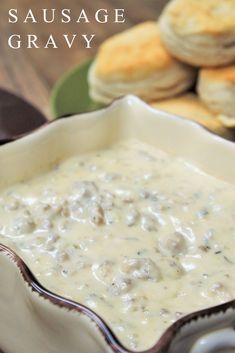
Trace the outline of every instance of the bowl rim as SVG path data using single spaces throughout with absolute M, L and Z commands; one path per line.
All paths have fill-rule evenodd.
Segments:
M 42 299 L 47 300 L 59 308 L 64 308 L 69 311 L 73 311 L 87 316 L 96 326 L 111 349 L 113 353 L 161 353 L 169 348 L 172 341 L 179 331 L 185 326 L 200 319 L 207 317 L 208 318 L 214 315 L 222 312 L 224 313 L 229 309 L 235 309 L 235 299 L 227 302 L 190 313 L 180 318 L 167 328 L 153 346 L 147 350 L 141 351 L 131 350 L 125 347 L 117 337 L 113 331 L 102 317 L 94 311 L 83 304 L 66 298 L 55 293 L 47 289 L 42 285 L 40 283 L 21 257 L 8 247 L 0 243 L 0 254 L 2 253 L 9 258 L 16 266 L 25 283 L 30 287 L 32 291 L 37 293 Z
M 224 312 L 231 308 L 235 310 L 235 299 L 227 302 L 200 310 L 192 312 L 180 318 L 167 328 L 153 346 L 147 350 L 141 351 L 131 350 L 124 346 L 114 333 L 105 320 L 94 311 L 85 305 L 61 296 L 45 288 L 37 279 L 21 257 L 8 247 L 0 243 L 0 254 L 2 253 L 13 261 L 21 275 L 25 283 L 42 298 L 49 301 L 59 308 L 65 308 L 70 311 L 74 311 L 83 314 L 93 321 L 95 324 L 113 353 L 160 353 L 168 348 L 176 335 L 183 327 L 201 318 L 207 317 Z M 176 115 L 168 113 L 150 106 L 135 96 L 129 95 L 117 99 L 107 106 L 96 109 L 99 111 L 105 111 L 120 101 L 129 100 L 143 104 L 152 111 L 160 113 L 167 117 L 174 117 L 175 119 L 184 120 L 185 124 L 190 124 L 196 126 L 194 127 L 205 131 L 210 139 L 216 139 L 235 148 L 235 144 L 231 141 L 227 140 L 222 137 L 217 135 L 198 123 Z M 33 135 L 43 129 L 69 117 L 76 117 L 93 114 L 97 111 L 93 111 L 94 112 L 72 114 L 68 114 L 51 121 L 47 121 L 46 123 L 20 138 L 27 139 L 27 137 Z
M 41 125 L 30 131 L 14 136 L 10 138 L 0 140 L 0 146 L 6 144 L 17 141 L 32 135 L 52 124 L 54 124 L 59 121 L 74 117 L 77 117 L 92 114 L 99 112 L 105 111 L 113 106 L 119 102 L 126 100 L 126 101 L 130 100 L 141 102 L 147 109 L 164 115 L 167 117 L 172 117 L 177 119 L 182 120 L 187 124 L 190 124 L 203 130 L 213 137 L 222 141 L 228 143 L 235 145 L 235 140 L 231 140 L 222 136 L 211 130 L 207 127 L 196 121 L 189 118 L 184 117 L 178 114 L 168 112 L 159 108 L 154 107 L 150 104 L 144 101 L 140 98 L 131 94 L 123 95 L 119 97 L 114 99 L 109 103 L 105 105 L 98 107 L 95 109 L 88 112 L 77 112 L 67 113 L 52 119 L 45 119 L 45 122 Z

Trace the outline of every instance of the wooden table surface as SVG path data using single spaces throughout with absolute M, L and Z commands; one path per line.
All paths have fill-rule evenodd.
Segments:
M 4 88 L 20 95 L 24 97 L 50 117 L 49 100 L 51 90 L 57 80 L 69 69 L 81 63 L 88 58 L 94 56 L 98 47 L 103 40 L 113 34 L 121 31 L 139 22 L 151 19 L 155 21 L 167 0 L 96 0 L 92 1 L 82 0 L 13 0 L 1 0 L 0 5 L 0 88 Z M 41 12 L 42 8 L 50 9 L 55 7 L 58 14 L 64 8 L 70 8 L 75 17 L 84 8 L 91 20 L 91 23 L 83 23 L 77 24 L 73 22 L 66 24 L 61 23 L 59 15 L 53 24 L 45 24 L 42 19 Z M 108 9 L 110 14 L 110 21 L 113 17 L 113 9 L 118 8 L 125 8 L 126 23 L 116 24 L 111 22 L 106 24 L 100 24 L 94 21 L 94 14 L 96 10 L 101 8 Z M 94 43 L 91 49 L 85 49 L 80 40 L 70 49 L 64 44 L 62 34 L 69 34 L 96 33 Z M 45 43 L 49 35 L 52 34 L 59 44 L 59 49 L 46 49 L 42 48 L 38 49 L 26 49 L 25 39 L 28 33 L 37 35 L 41 43 Z M 20 34 L 22 41 L 22 48 L 15 50 L 8 47 L 8 39 L 11 34 Z M 17 23 L 13 24 L 8 22 L 8 11 L 12 8 L 18 9 L 19 18 Z M 29 9 L 31 9 L 37 18 L 38 23 L 22 23 Z

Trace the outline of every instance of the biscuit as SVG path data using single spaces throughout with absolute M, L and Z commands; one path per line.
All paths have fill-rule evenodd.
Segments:
M 166 47 L 172 55 L 188 64 L 205 67 L 210 66 L 217 66 L 226 65 L 235 62 L 235 0 L 172 0 L 165 8 L 159 20 L 160 32 L 161 38 Z
M 96 58 L 89 72 L 88 77 L 91 98 L 96 101 L 104 103 L 109 103 L 114 99 L 127 94 L 134 94 L 147 101 L 150 101 L 170 97 L 185 91 L 194 83 L 195 77 L 195 70 L 173 58 L 165 49 L 161 42 L 157 22 L 145 22 L 112 37 L 107 40 L 101 45 Z
M 235 127 L 235 65 L 222 68 L 203 69 L 200 71 L 199 78 L 197 86 L 198 93 L 201 99 L 210 109 L 219 114 L 219 118 L 224 125 L 230 127 Z
M 218 119 L 216 114 L 208 109 L 198 98 L 195 94 L 190 94 L 190 93 L 181 96 L 152 103 L 153 107 L 194 121 L 200 124 L 205 127 L 209 130 L 219 135 L 229 139 L 233 140 L 235 136 L 235 133 L 234 133 L 222 125 L 222 124 Z

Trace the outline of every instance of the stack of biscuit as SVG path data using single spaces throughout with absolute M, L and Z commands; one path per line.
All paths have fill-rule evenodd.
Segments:
M 155 107 L 190 119 L 198 122 L 214 132 L 230 139 L 234 139 L 235 117 L 235 0 L 171 0 L 163 11 L 158 22 L 150 21 L 142 23 L 110 38 L 101 45 L 96 58 L 89 72 L 90 97 L 94 100 L 106 104 L 119 97 L 128 94 L 135 94 Z

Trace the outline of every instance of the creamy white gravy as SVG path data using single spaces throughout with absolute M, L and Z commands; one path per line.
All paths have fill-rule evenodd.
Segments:
M 184 314 L 227 301 L 235 297 L 235 187 L 206 174 L 179 158 L 167 154 L 139 141 L 124 141 L 106 149 L 84 155 L 73 157 L 56 166 L 47 174 L 12 186 L 0 193 L 0 241 L 13 249 L 24 259 L 41 283 L 49 289 L 61 295 L 84 304 L 99 314 L 110 326 L 119 339 L 129 348 L 135 350 L 142 350 L 151 347 L 167 327 Z

